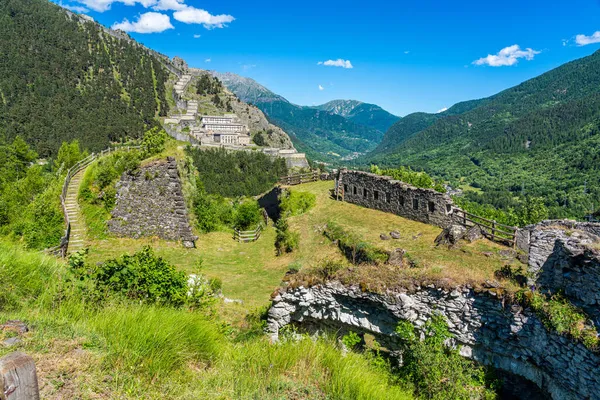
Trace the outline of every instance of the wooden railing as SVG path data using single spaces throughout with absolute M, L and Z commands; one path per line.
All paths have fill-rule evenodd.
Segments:
M 467 212 L 458 208 L 454 208 L 453 213 L 456 222 L 468 228 L 475 226 L 480 227 L 484 236 L 489 239 L 496 242 L 510 246 L 514 248 L 516 245 L 516 234 L 518 229 L 517 227 L 505 225 Z
M 302 174 L 298 174 L 280 177 L 279 183 L 285 185 L 296 185 L 309 182 L 314 182 L 319 180 L 319 172 L 315 170 L 311 172 Z
M 69 185 L 73 176 L 88 166 L 97 159 L 104 156 L 115 152 L 116 151 L 129 151 L 142 148 L 140 146 L 125 146 L 121 147 L 114 147 L 103 150 L 99 153 L 92 153 L 72 166 L 67 172 L 60 197 L 65 223 L 65 234 L 61 239 L 61 243 L 57 246 L 44 250 L 49 254 L 62 257 L 66 257 L 71 233 L 71 222 L 67 210 L 66 203 L 66 199 Z
M 234 240 L 238 241 L 239 242 L 250 242 L 257 241 L 260 237 L 262 230 L 262 226 L 263 225 L 259 224 L 256 229 L 249 231 L 242 231 L 235 229 L 234 230 Z

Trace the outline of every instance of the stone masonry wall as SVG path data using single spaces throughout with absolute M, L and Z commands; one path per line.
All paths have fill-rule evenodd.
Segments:
M 196 239 L 191 230 L 176 161 L 173 157 L 168 157 L 167 160 L 159 160 L 143 167 L 133 173 L 128 172 L 124 173 L 117 185 L 116 205 L 112 212 L 112 219 L 108 221 L 109 231 L 117 235 L 134 238 L 156 236 L 168 240 L 181 240 L 186 247 L 193 247 Z
M 391 178 L 370 173 L 342 169 L 338 174 L 338 189 L 344 189 L 344 201 L 370 208 L 390 212 L 414 220 L 442 227 L 447 227 L 452 223 L 453 203 L 450 197 L 431 189 L 416 188 L 405 183 Z
M 504 302 L 487 293 L 476 293 L 468 288 L 458 288 L 452 291 L 447 291 L 433 287 L 419 288 L 413 293 L 388 293 L 384 295 L 363 292 L 357 287 L 347 287 L 335 281 L 309 288 L 282 289 L 274 299 L 268 315 L 268 328 L 273 340 L 277 340 L 280 327 L 293 323 L 314 330 L 332 329 L 342 334 L 351 331 L 361 334 L 368 333 L 373 334 L 381 344 L 392 350 L 398 350 L 398 338 L 394 330 L 401 319 L 410 321 L 417 327 L 422 326 L 435 310 L 447 318 L 450 330 L 455 336 L 462 355 L 522 377 L 532 382 L 556 400 L 587 399 L 600 400 L 600 355 L 592 352 L 582 345 L 548 331 L 534 315 L 518 306 L 505 306 Z
M 530 285 L 536 285 L 541 291 L 552 293 L 562 292 L 572 303 L 584 309 L 592 318 L 596 326 L 600 328 L 600 252 L 592 245 L 600 242 L 600 238 L 591 232 L 597 232 L 598 224 L 582 224 L 571 221 L 545 221 L 540 224 L 525 228 L 528 234 L 528 280 Z

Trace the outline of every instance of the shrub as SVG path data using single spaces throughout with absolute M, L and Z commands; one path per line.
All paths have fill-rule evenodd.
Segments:
M 156 303 L 164 305 L 181 306 L 185 303 L 188 290 L 186 274 L 178 270 L 164 259 L 155 255 L 151 247 L 147 246 L 140 251 L 132 255 L 124 255 L 119 259 L 110 260 L 100 265 L 94 275 L 95 280 L 99 290 L 119 293 L 128 298 L 138 300 L 150 304 Z
M 160 129 L 157 127 L 155 127 L 145 132 L 142 141 L 142 148 L 145 156 L 148 157 L 157 154 L 161 153 L 165 148 L 165 143 L 167 139 L 167 135 L 164 129 Z
M 296 232 L 291 232 L 289 229 L 289 225 L 287 221 L 283 216 L 275 223 L 276 233 L 275 246 L 277 255 L 281 255 L 285 253 L 289 253 L 293 251 L 298 248 L 299 244 L 299 234 Z
M 360 344 L 362 340 L 360 336 L 356 333 L 352 331 L 347 334 L 343 336 L 341 340 L 344 345 L 349 349 L 353 349 L 354 348 Z
M 247 230 L 254 229 L 261 221 L 262 216 L 258 202 L 255 200 L 247 200 L 238 205 L 235 214 L 235 219 L 234 228 L 241 230 Z
M 294 216 L 303 214 L 316 205 L 316 195 L 312 193 L 292 190 L 293 191 L 284 191 L 280 196 L 280 211 L 281 215 Z
M 332 241 L 337 241 L 338 246 L 348 260 L 354 264 L 369 263 L 381 264 L 387 262 L 389 254 L 383 250 L 377 248 L 361 240 L 353 234 L 344 230 L 342 227 L 332 222 L 329 222 L 323 234 Z
M 426 322 L 422 329 L 424 340 L 420 340 L 420 335 L 416 333 L 414 326 L 409 321 L 403 321 L 398 324 L 396 331 L 402 341 L 404 363 L 400 370 L 401 374 L 407 377 L 413 384 L 419 397 L 436 400 L 454 399 L 458 400 L 487 399 L 496 398 L 492 390 L 497 382 L 486 379 L 485 370 L 459 354 L 458 350 L 450 348 L 443 343 L 452 338 L 443 316 L 435 313 L 430 320 Z

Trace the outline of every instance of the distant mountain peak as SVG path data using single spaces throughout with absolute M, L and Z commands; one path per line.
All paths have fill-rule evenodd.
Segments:
M 267 103 L 280 101 L 287 102 L 289 101 L 281 96 L 276 94 L 253 79 L 228 72 L 223 73 L 214 71 L 210 71 L 211 74 L 219 79 L 226 87 L 237 95 L 243 102 L 258 103 Z

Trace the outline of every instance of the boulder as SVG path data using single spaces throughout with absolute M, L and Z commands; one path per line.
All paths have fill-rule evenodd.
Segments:
M 455 246 L 460 240 L 464 238 L 467 231 L 467 229 L 461 225 L 453 224 L 443 230 L 437 237 L 434 242 L 436 246 L 443 245 Z
M 478 240 L 482 239 L 484 237 L 482 229 L 478 226 L 477 225 L 468 229 L 465 235 L 465 239 L 471 243 Z
M 398 248 L 390 252 L 387 264 L 390 265 L 398 267 L 403 267 L 404 265 L 403 259 L 406 252 L 406 251 L 400 248 Z
M 400 236 L 400 232 L 396 231 L 392 231 L 391 233 L 390 231 L 390 236 L 394 239 L 400 239 L 401 235 Z

